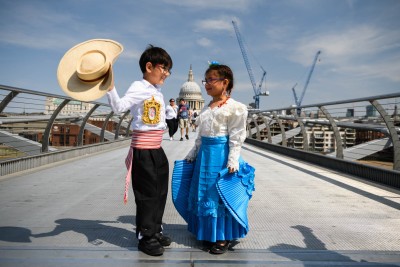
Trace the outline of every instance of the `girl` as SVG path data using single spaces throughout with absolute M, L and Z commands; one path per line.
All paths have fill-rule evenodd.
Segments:
M 188 230 L 196 236 L 197 240 L 202 240 L 208 247 L 210 253 L 221 254 L 227 252 L 231 240 L 244 237 L 248 233 L 247 212 L 247 204 L 254 189 L 254 169 L 241 159 L 240 154 L 241 147 L 246 137 L 246 131 L 247 109 L 245 105 L 236 101 L 230 97 L 234 82 L 233 74 L 229 66 L 212 63 L 206 71 L 203 83 L 207 92 L 212 98 L 208 106 L 203 109 L 196 122 L 200 130 L 194 146 L 185 158 L 186 163 L 177 161 L 175 165 L 173 179 L 173 200 L 178 211 L 188 224 Z M 174 177 L 180 169 L 179 164 L 187 164 L 192 161 L 193 170 L 188 180 L 183 177 Z M 237 210 L 233 202 L 237 196 L 232 196 L 233 191 L 241 193 L 247 200 L 241 210 Z

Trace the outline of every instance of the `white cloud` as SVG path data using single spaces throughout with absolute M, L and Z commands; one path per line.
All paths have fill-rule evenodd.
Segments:
M 287 50 L 293 52 L 288 55 L 291 60 L 305 66 L 310 66 L 313 58 L 315 54 L 318 50 L 322 50 L 321 58 L 324 65 L 337 72 L 348 73 L 358 76 L 364 76 L 385 77 L 395 81 L 399 81 L 399 72 L 400 44 L 400 35 L 393 31 L 365 25 L 353 26 L 347 30 L 327 33 L 319 33 L 304 37 L 294 42 L 297 46 Z M 385 52 L 391 52 L 389 57 Z
M 197 44 L 199 44 L 199 45 L 204 47 L 208 47 L 212 46 L 213 43 L 212 42 L 210 39 L 203 37 L 197 40 Z
M 8 11 L 19 15 L 8 19 L 8 15 L 2 16 L 2 20 L 9 22 L 7 23 L 3 22 L 0 28 L 1 42 L 39 49 L 59 49 L 82 41 L 77 34 L 73 35 L 66 35 L 59 30 L 60 27 L 67 28 L 79 33 L 79 29 L 86 28 L 89 32 L 93 28 L 89 25 L 84 26 L 77 19 L 67 14 L 58 13 L 38 3 L 34 4 L 24 2 L 24 4 L 12 6 Z
M 300 44 L 298 47 L 298 51 L 303 53 L 311 50 L 312 49 L 321 48 L 333 58 L 339 58 L 341 59 L 346 58 L 351 59 L 357 56 L 361 56 L 375 54 L 391 48 L 396 41 L 398 47 L 399 37 L 379 29 L 366 26 L 361 26 L 341 32 L 326 34 L 318 34 L 318 36 L 312 36 L 306 39 L 300 40 Z
M 141 51 L 134 49 L 127 49 L 125 46 L 123 53 L 119 56 L 123 59 L 127 59 L 131 60 L 132 59 L 139 59 L 143 51 Z
M 196 22 L 195 23 L 195 30 L 200 31 L 208 31 L 206 32 L 213 31 L 227 31 L 231 32 L 233 30 L 232 26 L 233 27 L 230 19 L 226 17 L 221 18 L 217 19 L 212 19 L 200 20 Z
M 165 3 L 186 7 L 192 8 L 209 9 L 216 9 L 238 10 L 242 10 L 240 11 L 246 10 L 251 6 L 256 3 L 261 1 L 255 0 L 251 1 L 245 0 L 221 0 L 217 1 L 213 0 L 200 0 L 202 1 L 196 0 L 164 0 Z
M 349 7 L 349 8 L 353 8 L 355 4 L 356 0 L 346 0 L 347 4 Z

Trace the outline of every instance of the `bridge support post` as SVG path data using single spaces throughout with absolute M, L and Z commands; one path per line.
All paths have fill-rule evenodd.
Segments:
M 293 109 L 291 111 L 292 114 L 299 124 L 299 126 L 300 126 L 303 139 L 303 150 L 308 151 L 309 149 L 309 145 L 307 133 L 303 122 L 297 115 L 297 111 Z
M 106 117 L 101 130 L 100 137 L 100 141 L 101 143 L 104 142 L 104 138 L 106 126 L 107 126 L 108 122 L 113 115 L 115 113 L 112 111 L 106 116 L 108 117 Z
M 273 116 L 278 123 L 281 131 L 282 137 L 282 146 L 287 147 L 287 141 L 284 127 L 281 120 L 276 113 L 277 112 L 273 112 Z
M 129 114 L 130 110 L 126 111 L 121 117 L 120 120 L 116 129 L 115 135 L 115 139 L 116 141 L 119 137 L 119 134 L 120 128 L 122 124 L 124 118 Z
M 343 143 L 340 134 L 339 130 L 336 123 L 332 117 L 327 109 L 323 106 L 319 106 L 319 108 L 325 115 L 329 121 L 331 125 L 333 130 L 336 143 L 336 158 L 343 159 L 344 155 L 343 154 Z
M 20 92 L 15 91 L 11 91 L 2 101 L 0 104 L 0 113 L 4 112 L 3 111 L 6 107 L 19 93 Z
M 261 140 L 261 136 L 260 129 L 258 125 L 258 116 L 254 116 L 253 119 L 252 119 L 257 131 L 256 132 L 256 140 Z
M 124 136 L 129 137 L 129 131 L 131 124 L 133 120 L 133 117 L 132 117 L 129 122 L 127 127 L 126 134 L 126 135 Z
M 251 126 L 250 124 L 251 120 L 247 119 L 246 123 L 247 131 L 247 138 L 252 138 L 251 130 Z
M 60 112 L 70 100 L 68 99 L 64 99 L 63 101 L 57 108 L 53 113 L 51 117 L 48 122 L 42 138 L 42 152 L 48 152 L 49 148 L 49 138 L 52 126 L 56 118 Z
M 272 139 L 271 132 L 268 120 L 267 120 L 266 116 L 263 115 L 262 118 L 267 129 L 267 135 L 268 143 L 272 143 Z
M 393 146 L 394 153 L 393 166 L 393 170 L 400 170 L 400 144 L 399 137 L 394 126 L 394 124 L 390 119 L 390 117 L 380 103 L 376 100 L 370 100 L 369 102 L 373 105 L 380 114 L 384 121 L 388 129 Z
M 78 142 L 77 146 L 82 146 L 83 144 L 83 139 L 84 129 L 87 122 L 91 115 L 99 106 L 99 104 L 95 104 L 91 109 L 86 115 L 83 120 L 81 124 L 78 136 Z

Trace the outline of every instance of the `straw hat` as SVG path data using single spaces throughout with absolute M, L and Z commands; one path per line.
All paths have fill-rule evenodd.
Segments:
M 57 72 L 57 76 L 59 84 L 63 91 L 72 98 L 82 101 L 93 101 L 98 99 L 105 95 L 113 80 L 112 65 L 119 55 L 123 50 L 123 46 L 116 41 L 105 39 L 92 39 L 79 44 L 75 46 L 65 53 L 59 64 Z

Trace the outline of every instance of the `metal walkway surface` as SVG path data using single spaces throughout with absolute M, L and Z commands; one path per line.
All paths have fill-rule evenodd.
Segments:
M 146 266 L 365 266 L 400 266 L 400 191 L 374 186 L 348 176 L 263 150 L 245 143 L 242 153 L 243 158 L 256 168 L 256 189 L 249 205 L 250 232 L 245 238 L 235 241 L 228 253 L 218 256 L 212 255 L 202 250 L 201 244 L 187 231 L 185 222 L 176 211 L 169 196 L 164 218 L 164 232 L 174 240 L 161 257 L 150 257 L 137 250 L 137 241 L 135 237 L 135 205 L 132 190 L 128 204 L 123 205 L 123 193 L 125 169 L 124 161 L 128 148 L 112 150 L 97 154 L 68 160 L 49 166 L 0 178 L 0 266 Z M 163 145 L 170 162 L 170 174 L 175 160 L 183 158 L 192 146 L 196 133 L 190 132 L 190 140 L 171 142 L 165 134 Z

